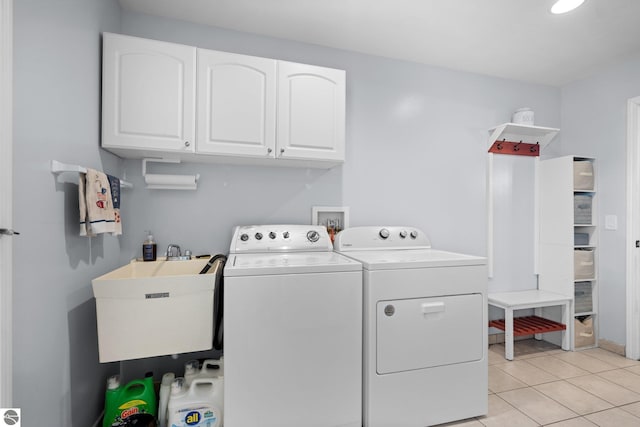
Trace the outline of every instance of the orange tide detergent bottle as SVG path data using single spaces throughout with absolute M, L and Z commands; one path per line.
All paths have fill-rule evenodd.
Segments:
M 133 380 L 123 387 L 120 383 L 119 375 L 115 375 L 108 378 L 107 383 L 107 388 L 105 396 L 105 413 L 103 423 L 103 427 L 113 427 L 128 426 L 127 419 L 133 415 L 138 414 L 149 414 L 155 417 L 157 416 L 157 399 L 154 388 L 153 379 L 153 374 L 148 372 L 143 380 Z

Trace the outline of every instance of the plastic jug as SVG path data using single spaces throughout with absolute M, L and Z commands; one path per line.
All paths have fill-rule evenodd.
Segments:
M 205 378 L 211 378 L 222 377 L 224 374 L 224 361 L 222 356 L 220 360 L 212 359 L 208 359 L 204 361 L 200 370 L 198 370 L 199 364 L 197 360 L 193 360 L 185 363 L 185 372 L 184 377 L 186 387 L 190 386 L 194 379 Z
M 158 427 L 167 427 L 167 413 L 168 403 L 171 391 L 171 385 L 175 379 L 175 375 L 172 371 L 163 375 L 160 387 L 159 394 L 158 417 Z
M 131 381 L 125 387 L 121 386 L 118 374 L 110 377 L 107 382 L 107 390 L 105 396 L 105 414 L 103 422 L 103 427 L 116 427 L 128 425 L 127 418 L 135 414 L 149 414 L 155 417 L 157 414 L 157 400 L 154 388 L 152 373 L 147 373 L 144 379 Z
M 176 379 L 172 384 L 171 395 L 169 399 L 167 415 L 168 423 L 168 427 L 222 427 L 223 423 L 223 377 L 215 378 L 195 378 L 189 387 L 186 386 L 183 378 Z

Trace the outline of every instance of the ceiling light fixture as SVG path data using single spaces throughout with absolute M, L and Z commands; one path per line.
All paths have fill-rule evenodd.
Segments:
M 557 0 L 555 4 L 551 7 L 551 13 L 556 14 L 563 14 L 575 9 L 581 5 L 585 0 Z

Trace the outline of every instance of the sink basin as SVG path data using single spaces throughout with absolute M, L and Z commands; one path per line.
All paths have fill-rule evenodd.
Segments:
M 100 363 L 206 350 L 212 349 L 213 314 L 213 293 L 215 286 L 216 268 L 222 268 L 219 264 L 209 270 L 208 274 L 198 274 L 210 259 L 204 258 L 180 261 L 159 260 L 152 262 L 135 261 L 92 280 L 93 291 L 96 301 L 99 353 Z
M 159 260 L 151 262 L 133 261 L 126 265 L 97 278 L 92 280 L 94 294 L 95 298 L 123 296 L 145 295 L 149 293 L 170 291 L 174 294 L 182 294 L 214 289 L 214 269 L 210 269 L 208 274 L 200 275 L 199 273 L 209 260 L 207 258 L 182 261 L 173 261 Z
M 209 258 L 200 258 L 200 259 L 169 261 L 165 260 L 149 261 L 144 262 L 135 260 L 131 261 L 130 263 L 103 276 L 97 279 L 133 279 L 165 276 L 186 275 L 197 275 L 208 262 Z

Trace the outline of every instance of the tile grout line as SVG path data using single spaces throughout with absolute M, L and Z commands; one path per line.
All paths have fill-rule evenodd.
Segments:
M 528 357 L 517 360 L 531 367 L 542 371 L 549 375 L 556 377 L 557 379 L 532 385 L 511 374 L 498 365 L 507 365 L 510 361 L 501 362 L 487 365 L 493 366 L 503 374 L 516 381 L 526 385 L 498 392 L 488 389 L 488 396 L 494 395 L 509 407 L 514 409 L 537 426 L 551 425 L 577 419 L 582 419 L 594 423 L 586 417 L 618 408 L 628 415 L 640 421 L 640 417 L 626 408 L 640 403 L 640 397 L 636 400 L 619 405 L 593 393 L 577 384 L 573 384 L 570 380 L 579 378 L 592 377 L 628 391 L 640 395 L 639 392 L 601 376 L 604 373 L 623 370 L 625 374 L 629 374 L 640 377 L 640 374 L 628 369 L 640 365 L 640 364 L 632 364 L 620 366 L 609 357 L 601 357 L 583 352 L 557 352 L 553 350 L 540 350 L 539 352 L 520 355 Z M 500 394 L 517 390 L 522 390 L 527 388 L 538 393 L 574 414 L 576 416 L 546 424 L 541 424 L 500 396 Z M 606 403 L 612 407 L 582 414 L 578 414 L 572 409 L 535 387 L 558 382 L 563 382 Z M 586 373 L 562 379 L 548 369 L 545 369 L 542 362 L 540 367 L 526 361 L 540 357 L 552 357 L 563 363 L 585 372 Z M 586 357 L 594 362 L 602 363 L 612 368 L 593 372 L 574 362 L 556 356 L 569 353 L 576 353 Z M 488 416 L 471 418 L 486 427 L 483 420 L 490 420 Z M 500 344 L 489 345 L 489 350 L 501 355 L 505 352 L 499 352 L 496 346 Z M 613 353 L 611 354 L 623 358 L 624 356 Z

